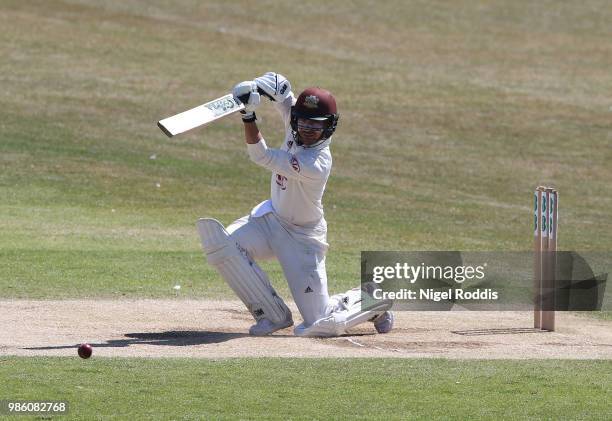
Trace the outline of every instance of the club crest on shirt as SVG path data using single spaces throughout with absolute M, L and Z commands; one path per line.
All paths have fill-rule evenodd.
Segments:
M 276 183 L 281 189 L 282 190 L 286 190 L 287 186 L 287 177 L 283 176 L 279 174 L 276 174 L 276 178 L 275 179 Z
M 300 172 L 301 168 L 300 167 L 299 162 L 295 156 L 292 156 L 290 160 L 291 165 L 292 167 L 296 172 Z

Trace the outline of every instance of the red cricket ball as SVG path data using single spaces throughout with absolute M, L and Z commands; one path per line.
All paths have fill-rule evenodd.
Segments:
M 90 357 L 91 357 L 93 350 L 92 346 L 86 343 L 82 344 L 78 347 L 78 354 L 81 358 L 86 359 Z

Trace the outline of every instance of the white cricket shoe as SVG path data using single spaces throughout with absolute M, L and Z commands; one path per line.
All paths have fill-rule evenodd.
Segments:
M 292 326 L 294 323 L 290 314 L 287 319 L 282 322 L 278 324 L 274 324 L 273 322 L 268 319 L 260 319 L 257 323 L 250 327 L 249 334 L 255 336 L 264 336 L 269 335 L 279 330 Z
M 394 314 L 390 311 L 385 311 L 385 312 L 373 319 L 374 326 L 377 332 L 383 334 L 388 333 L 392 330 L 394 323 Z

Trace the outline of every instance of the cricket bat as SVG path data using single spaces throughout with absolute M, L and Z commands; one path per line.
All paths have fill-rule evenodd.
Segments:
M 168 137 L 172 137 L 210 123 L 218 119 L 244 109 L 244 105 L 234 99 L 232 94 L 228 94 L 219 98 L 191 109 L 167 118 L 158 121 L 157 125 Z

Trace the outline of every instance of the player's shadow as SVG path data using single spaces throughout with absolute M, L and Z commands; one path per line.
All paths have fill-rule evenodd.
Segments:
M 183 346 L 201 345 L 225 342 L 234 339 L 249 337 L 248 333 L 235 333 L 211 331 L 168 331 L 166 332 L 154 332 L 128 333 L 124 335 L 131 339 L 134 343 L 154 345 Z
M 168 331 L 164 332 L 152 332 L 130 333 L 125 334 L 126 339 L 115 339 L 97 343 L 89 343 L 94 347 L 127 347 L 131 345 L 138 345 L 142 344 L 147 345 L 170 346 L 185 346 L 202 345 L 218 343 L 240 338 L 249 337 L 250 335 L 246 333 L 235 333 L 212 331 Z M 50 346 L 38 347 L 28 347 L 23 349 L 34 350 L 46 350 L 75 348 L 80 344 L 73 344 L 71 345 Z M 290 336 L 288 335 L 273 335 L 276 336 Z

